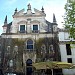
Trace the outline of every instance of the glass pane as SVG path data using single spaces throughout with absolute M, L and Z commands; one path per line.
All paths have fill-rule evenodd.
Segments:
M 27 73 L 26 75 L 32 75 L 32 67 L 28 67 L 26 68 L 27 70 L 26 69 Z
M 33 45 L 27 45 L 27 49 L 33 49 Z
M 38 25 L 33 25 L 33 30 L 38 30 Z
M 20 25 L 20 31 L 25 31 L 25 25 Z
M 26 63 L 28 65 L 26 66 L 31 66 L 32 64 L 32 60 L 30 59 L 28 59 Z
M 28 44 L 26 45 L 33 44 L 33 41 L 32 40 L 28 40 L 27 43 Z

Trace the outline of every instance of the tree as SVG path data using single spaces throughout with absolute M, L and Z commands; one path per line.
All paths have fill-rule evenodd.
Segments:
M 70 34 L 70 38 L 74 38 L 75 40 L 75 0 L 67 0 L 67 3 L 65 5 L 65 11 L 66 11 L 64 19 L 65 23 L 66 30 L 67 28 Z

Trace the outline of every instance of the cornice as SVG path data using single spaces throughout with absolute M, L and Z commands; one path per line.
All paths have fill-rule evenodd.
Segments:
M 37 20 L 33 20 L 33 21 L 30 22 L 32 23 L 41 23 Z
M 28 22 L 24 20 L 24 21 L 17 22 L 19 23 L 17 24 L 24 23 L 24 24 Z
M 22 15 L 13 15 L 12 14 L 13 18 L 25 17 L 45 17 L 45 15 L 41 15 L 31 14 L 24 14 Z

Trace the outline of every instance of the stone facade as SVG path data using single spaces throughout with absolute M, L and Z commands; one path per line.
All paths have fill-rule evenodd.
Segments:
M 38 10 L 34 8 L 34 13 L 32 13 L 31 6 L 29 3 L 28 7 L 27 12 L 24 12 L 24 9 L 23 9 L 19 11 L 18 11 L 16 7 L 14 14 L 12 15 L 13 17 L 13 21 L 9 23 L 7 23 L 7 16 L 6 16 L 3 27 L 3 32 L 1 36 L 3 40 L 4 45 L 3 43 L 2 45 L 4 52 L 3 57 L 4 57 L 2 61 L 4 62 L 3 65 L 4 70 L 6 71 L 10 70 L 11 71 L 21 72 L 25 72 L 26 68 L 26 63 L 28 59 L 32 60 L 33 63 L 43 61 L 58 61 L 60 60 L 60 56 L 58 42 L 59 42 L 58 39 L 57 25 L 55 16 L 53 13 L 53 23 L 50 22 L 45 19 L 46 15 L 44 12 L 44 8 L 42 7 L 41 11 Z M 12 66 L 9 65 L 9 61 L 11 65 L 12 63 Z

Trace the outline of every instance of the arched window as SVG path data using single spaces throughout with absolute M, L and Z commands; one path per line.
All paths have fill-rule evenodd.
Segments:
M 53 45 L 50 45 L 49 48 L 49 53 L 52 52 L 53 52 Z
M 14 48 L 14 53 L 15 51 L 18 55 L 18 48 L 17 44 Z
M 46 46 L 43 44 L 41 47 L 41 53 L 46 53 Z
M 28 66 L 32 66 L 32 60 L 30 59 L 29 58 L 26 62 L 27 67 Z
M 28 41 L 27 39 L 27 49 L 33 49 L 33 42 L 30 38 Z

